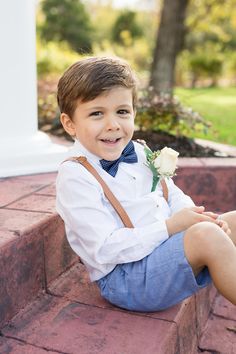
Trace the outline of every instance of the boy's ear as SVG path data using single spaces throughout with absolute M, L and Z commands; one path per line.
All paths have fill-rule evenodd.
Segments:
M 71 118 L 68 115 L 64 113 L 62 113 L 60 117 L 61 124 L 62 124 L 65 131 L 71 136 L 72 136 L 72 137 L 76 135 L 75 129 L 75 125 Z

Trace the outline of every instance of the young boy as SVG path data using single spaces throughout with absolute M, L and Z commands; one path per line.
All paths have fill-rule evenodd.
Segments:
M 151 192 L 153 174 L 147 165 L 143 146 L 132 141 L 137 96 L 136 91 L 136 80 L 128 64 L 117 58 L 85 58 L 71 66 L 64 74 L 58 83 L 58 102 L 61 112 L 61 122 L 66 132 L 74 138 L 75 142 L 70 154 L 71 157 L 85 156 L 115 195 L 132 221 L 133 228 L 125 227 L 116 211 L 106 197 L 102 186 L 86 168 L 80 164 L 69 160 L 60 165 L 57 181 L 57 209 L 65 223 L 67 238 L 72 248 L 80 257 L 87 268 L 92 281 L 96 281 L 101 291 L 102 296 L 112 303 L 123 308 L 138 311 L 152 311 L 164 309 L 177 303 L 209 284 L 212 280 L 220 292 L 236 305 L 236 247 L 236 212 L 233 211 L 220 216 L 204 211 L 204 207 L 194 205 L 193 201 L 180 190 L 170 178 L 166 180 L 168 188 L 168 203 L 164 198 L 160 182 L 155 191 Z

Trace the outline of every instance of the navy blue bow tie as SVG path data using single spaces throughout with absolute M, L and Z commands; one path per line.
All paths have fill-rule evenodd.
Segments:
M 134 163 L 138 161 L 136 151 L 135 153 L 134 145 L 132 141 L 130 141 L 125 148 L 122 153 L 120 157 L 116 160 L 112 161 L 104 160 L 105 159 L 100 160 L 100 163 L 103 169 L 107 172 L 112 176 L 115 177 L 116 174 L 118 170 L 119 163 L 122 162 L 130 163 Z

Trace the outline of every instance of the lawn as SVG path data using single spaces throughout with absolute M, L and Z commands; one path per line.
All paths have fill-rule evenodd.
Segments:
M 193 133 L 192 137 L 196 137 L 236 146 L 236 87 L 232 87 L 228 88 L 202 88 L 192 89 L 176 88 L 175 95 L 178 96 L 184 106 L 192 107 L 196 111 L 200 113 L 205 120 L 210 121 L 212 125 L 207 134 L 201 133 Z

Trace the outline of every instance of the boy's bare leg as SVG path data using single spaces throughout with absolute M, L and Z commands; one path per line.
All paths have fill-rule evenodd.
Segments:
M 190 227 L 186 232 L 184 236 L 184 242 L 185 254 L 196 276 L 205 266 L 207 266 L 211 275 L 214 284 L 220 293 L 230 301 L 236 305 L 236 278 L 235 274 L 236 270 L 236 248 L 230 237 L 216 224 L 209 222 L 201 222 Z M 223 218 L 229 220 L 229 216 L 224 215 Z M 232 216 L 231 214 L 230 221 Z
M 236 247 L 236 211 L 231 211 L 226 213 L 225 213 L 220 216 L 220 220 L 221 219 L 227 222 L 231 231 L 231 234 L 229 236 L 232 240 Z

